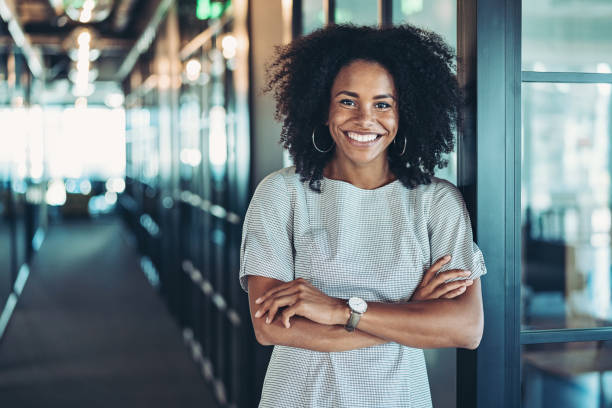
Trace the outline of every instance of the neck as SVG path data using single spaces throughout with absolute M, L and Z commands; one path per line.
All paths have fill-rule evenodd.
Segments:
M 382 163 L 373 163 L 365 165 L 357 165 L 350 162 L 342 162 L 335 158 L 324 168 L 324 176 L 328 178 L 348 182 L 361 189 L 375 189 L 391 182 L 396 179 L 395 175 L 390 171 L 387 160 Z

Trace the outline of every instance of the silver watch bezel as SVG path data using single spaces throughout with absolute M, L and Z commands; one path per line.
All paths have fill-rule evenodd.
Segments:
M 357 297 L 352 297 L 348 299 L 347 303 L 352 312 L 359 313 L 357 314 L 362 314 L 366 312 L 367 310 L 367 302 L 361 298 Z

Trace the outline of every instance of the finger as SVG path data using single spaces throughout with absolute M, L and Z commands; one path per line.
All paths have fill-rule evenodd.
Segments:
M 288 296 L 300 293 L 300 288 L 293 286 L 285 289 L 274 293 L 268 297 L 267 296 L 263 302 L 260 302 L 260 306 L 257 312 L 261 311 L 258 315 L 256 312 L 255 317 L 259 317 L 264 314 L 269 307 L 272 302 L 277 298 L 281 297 Z
M 298 313 L 298 310 L 301 305 L 301 302 L 296 302 L 296 303 L 286 309 L 281 313 L 281 317 L 283 325 L 287 328 L 290 328 L 290 318 Z
M 422 280 L 422 285 L 428 285 L 431 280 L 444 264 L 448 263 L 450 261 L 451 257 L 450 255 L 447 255 L 443 257 L 438 259 L 435 263 L 428 268 Z
M 451 270 L 442 272 L 440 272 L 429 284 L 436 286 L 436 287 L 448 282 L 449 280 L 454 279 L 465 279 L 472 273 L 469 271 L 458 269 Z
M 274 319 L 279 308 L 295 304 L 298 299 L 296 295 L 291 296 L 287 296 L 278 298 L 273 302 L 271 307 L 266 318 L 266 323 L 271 324 Z
M 280 291 L 290 288 L 296 284 L 296 280 L 288 282 L 279 285 L 266 291 L 266 292 L 255 300 L 255 303 L 258 304 L 262 303 L 271 296 Z
M 440 286 L 433 292 L 432 297 L 439 298 L 448 293 L 460 289 L 464 290 L 467 286 L 473 283 L 470 281 L 454 281 Z
M 271 296 L 275 293 L 292 287 L 298 284 L 303 284 L 301 283 L 307 282 L 302 278 L 298 278 L 298 279 L 288 282 L 279 285 L 267 291 L 261 296 L 255 300 L 255 303 L 258 304 L 263 303 L 267 298 Z
M 459 288 L 447 293 L 440 298 L 452 299 L 464 293 L 466 289 L 466 286 L 463 286 Z
M 271 309 L 271 308 L 275 302 L 279 299 L 285 298 L 285 297 L 297 294 L 298 293 L 294 291 L 293 293 L 288 293 L 284 296 L 274 295 L 266 300 L 263 304 L 261 304 L 259 308 L 255 313 L 255 317 L 258 318 L 262 316 Z

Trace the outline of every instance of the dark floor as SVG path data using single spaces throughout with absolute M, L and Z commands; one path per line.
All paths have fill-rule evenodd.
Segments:
M 0 407 L 63 407 L 215 407 L 211 392 L 183 344 L 179 328 L 167 311 L 161 298 L 148 283 L 139 266 L 139 259 L 133 247 L 129 245 L 119 220 L 108 219 L 104 221 L 74 222 L 50 227 L 42 247 L 32 263 L 30 276 L 0 346 Z

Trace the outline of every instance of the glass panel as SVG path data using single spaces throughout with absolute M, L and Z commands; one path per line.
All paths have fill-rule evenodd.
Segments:
M 357 25 L 378 25 L 378 2 L 371 0 L 336 0 L 335 18 L 335 22 L 339 24 L 342 23 L 349 23 Z
M 530 71 L 568 71 L 591 72 L 608 72 L 612 63 L 612 23 L 612 2 L 597 0 L 548 0 L 544 1 L 523 1 L 522 18 L 522 69 Z
M 398 24 L 409 23 L 435 32 L 442 36 L 453 48 L 456 48 L 457 14 L 457 0 L 397 0 L 393 2 L 393 24 Z
M 11 155 L 12 151 L 6 146 L 12 146 L 13 128 L 7 125 L 8 129 L 0 134 L 0 166 L 0 314 L 4 307 L 11 290 L 11 280 L 12 244 L 11 221 L 14 216 L 11 206 L 12 202 L 10 182 L 10 169 L 12 161 Z M 8 54 L 7 50 L 0 50 L 0 118 L 4 115 L 10 114 L 9 103 L 10 103 L 8 81 Z M 3 33 L 3 23 L 0 23 L 0 34 Z
M 527 345 L 522 348 L 522 408 L 545 408 L 549 407 L 562 408 L 600 408 L 612 406 L 612 342 L 599 341 L 593 342 L 549 344 Z
M 612 325 L 610 239 L 611 229 L 610 176 L 612 165 L 610 146 L 611 133 L 610 96 L 612 84 L 556 84 L 524 83 L 522 93 L 523 101 L 522 214 L 522 322 L 525 328 L 579 328 Z
M 323 8 L 323 4 L 322 0 L 302 0 L 303 32 L 304 34 L 308 34 L 315 30 L 324 26 L 325 22 L 325 18 Z

